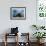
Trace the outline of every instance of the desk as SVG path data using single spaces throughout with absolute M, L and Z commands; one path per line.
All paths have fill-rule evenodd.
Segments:
M 22 37 L 26 36 L 27 42 L 24 41 L 24 42 L 19 43 L 18 40 L 18 34 L 19 33 L 15 34 L 6 33 L 5 36 L 5 46 L 7 46 L 8 42 L 7 41 L 8 36 L 7 38 L 8 35 L 9 37 L 12 36 L 17 36 L 16 39 L 17 37 L 17 41 L 15 46 L 19 46 L 20 43 L 20 46 L 24 44 L 27 46 L 30 46 L 29 37 L 29 33 L 21 33 L 21 36 L 24 36 Z
M 6 33 L 5 36 L 5 46 L 7 46 L 8 42 L 7 41 L 8 36 L 7 38 L 8 35 L 9 37 L 12 36 L 17 36 L 17 38 L 14 40 L 17 40 L 17 41 L 15 46 L 19 46 L 18 45 L 18 33 L 14 34 Z

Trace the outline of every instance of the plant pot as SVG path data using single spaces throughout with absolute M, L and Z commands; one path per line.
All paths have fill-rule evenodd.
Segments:
M 37 39 L 37 43 L 40 43 L 40 39 Z
M 44 40 L 46 39 L 40 39 L 40 43 L 44 43 Z
M 36 41 L 40 44 L 43 43 L 45 39 L 39 39 Z

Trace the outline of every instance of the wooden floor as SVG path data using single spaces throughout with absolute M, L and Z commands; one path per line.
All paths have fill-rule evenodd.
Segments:
M 37 46 L 37 43 L 32 42 L 31 44 L 30 42 L 30 46 Z M 15 43 L 11 43 L 13 42 L 7 44 L 9 45 L 6 46 L 15 46 Z M 4 46 L 4 45 L 3 41 L 2 44 L 0 41 L 0 46 Z M 45 44 L 40 46 L 46 46 L 46 43 L 43 43 Z M 24 46 L 25 46 L 25 45 L 24 44 Z

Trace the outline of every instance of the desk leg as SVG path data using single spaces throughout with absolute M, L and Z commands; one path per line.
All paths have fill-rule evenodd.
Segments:
M 15 35 L 15 46 L 18 46 L 18 33 L 16 37 Z
M 7 36 L 5 34 L 5 40 L 4 43 L 5 41 L 5 46 L 7 46 Z
M 7 42 L 5 40 L 5 46 L 7 46 Z
M 16 42 L 17 45 L 15 46 L 18 46 L 18 33 L 17 36 L 17 44 Z

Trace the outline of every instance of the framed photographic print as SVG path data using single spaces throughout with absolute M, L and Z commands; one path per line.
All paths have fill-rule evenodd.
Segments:
M 24 7 L 11 7 L 10 10 L 10 19 L 13 20 L 25 20 L 26 18 L 26 8 Z

